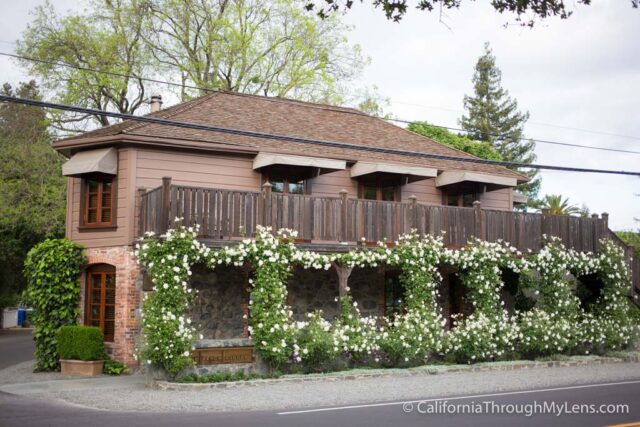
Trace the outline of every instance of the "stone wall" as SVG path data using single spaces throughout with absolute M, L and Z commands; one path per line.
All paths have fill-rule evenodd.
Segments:
M 317 310 L 322 310 L 324 319 L 331 320 L 337 315 L 338 304 L 335 300 L 339 293 L 338 286 L 338 276 L 333 268 L 327 271 L 323 270 L 314 270 L 310 269 L 306 270 L 297 266 L 287 284 L 287 302 L 293 311 L 294 319 L 298 321 L 306 320 L 307 314 Z
M 383 268 L 354 268 L 349 278 L 348 285 L 350 287 L 353 300 L 358 303 L 358 308 L 362 316 L 383 316 L 385 308 L 384 279 L 385 277 Z
M 247 321 L 245 317 L 247 313 L 249 297 L 247 291 L 249 284 L 248 270 L 246 268 L 221 265 L 212 270 L 202 265 L 197 265 L 192 268 L 190 286 L 198 291 L 188 314 L 199 333 L 203 335 L 203 339 L 219 339 L 247 337 Z
M 336 300 L 339 294 L 337 274 L 333 268 L 327 271 L 307 270 L 296 268 L 287 285 L 288 294 L 287 303 L 291 306 L 295 320 L 302 321 L 307 318 L 307 314 L 319 309 L 323 311 L 324 318 L 331 321 L 338 313 L 338 304 Z M 361 269 L 355 268 L 350 275 L 348 282 L 353 300 L 358 303 L 358 308 L 363 316 L 382 316 L 384 312 L 384 270 L 380 268 L 365 268 Z

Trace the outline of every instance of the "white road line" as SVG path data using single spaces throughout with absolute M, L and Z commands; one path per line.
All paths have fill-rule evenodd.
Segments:
M 309 413 L 334 411 L 365 408 L 379 407 L 399 405 L 410 403 L 442 401 L 472 399 L 513 395 L 548 392 L 555 391 L 578 389 L 602 387 L 631 384 L 640 384 L 640 380 L 622 382 L 591 384 L 541 389 L 516 391 L 508 392 L 474 395 L 445 397 L 437 398 L 400 401 L 388 402 L 371 404 L 353 405 L 292 411 L 282 412 L 277 413 L 277 415 L 289 415 Z

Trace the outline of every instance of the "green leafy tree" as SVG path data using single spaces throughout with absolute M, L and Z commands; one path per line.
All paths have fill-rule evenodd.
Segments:
M 548 210 L 550 214 L 555 215 L 582 215 L 584 209 L 570 203 L 569 199 L 565 198 L 561 195 L 545 195 L 540 204 L 540 209 Z
M 617 231 L 616 233 L 620 239 L 624 241 L 628 245 L 633 246 L 637 257 L 640 257 L 640 232 L 626 231 Z
M 426 122 L 415 122 L 408 125 L 407 129 L 411 131 L 432 139 L 437 142 L 441 143 L 483 159 L 502 161 L 503 158 L 494 146 L 487 142 L 474 140 L 466 136 L 454 133 L 444 128 L 434 126 Z
M 48 237 L 58 237 L 64 235 L 65 201 L 65 178 L 61 176 L 62 159 L 50 146 L 51 136 L 47 130 L 48 122 L 42 109 L 3 102 L 0 106 L 0 296 L 16 295 L 25 288 L 25 283 L 22 273 L 25 256 L 31 247 Z M 21 83 L 15 90 L 8 83 L 2 87 L 1 92 L 5 95 L 36 99 L 40 98 L 37 85 L 32 81 L 28 83 Z
M 378 91 L 377 85 L 370 88 L 364 88 L 355 94 L 355 99 L 353 100 L 357 105 L 357 109 L 369 115 L 385 119 L 389 119 L 393 116 L 384 110 L 390 107 L 390 99 L 381 95 Z
M 50 2 L 34 10 L 35 17 L 19 41 L 17 51 L 20 55 L 45 62 L 22 60 L 22 64 L 31 75 L 36 76 L 46 90 L 45 98 L 72 105 L 133 114 L 145 108 L 151 92 L 157 90 L 157 85 L 140 78 L 156 78 L 170 81 L 183 87 L 178 94 L 183 101 L 203 93 L 187 86 L 335 103 L 342 103 L 350 88 L 349 84 L 361 71 L 368 60 L 362 56 L 359 46 L 350 44 L 344 35 L 350 30 L 337 16 L 324 20 L 305 10 L 294 0 L 91 0 L 84 12 L 58 16 Z M 113 122 L 109 118 L 65 112 L 51 117 L 54 125 L 64 131 L 82 131 L 91 126 L 105 126 Z
M 353 79 L 361 70 L 366 61 L 361 55 L 359 46 L 350 45 L 344 34 L 350 29 L 336 16 L 323 20 L 307 12 L 294 0 L 151 0 L 148 39 L 153 54 L 160 64 L 168 65 L 170 70 L 180 70 L 180 80 L 199 87 L 306 100 L 341 103 L 346 89 L 345 83 Z M 182 93 L 183 99 L 190 95 L 186 88 Z
M 515 20 L 522 25 L 532 27 L 536 21 L 551 17 L 558 17 L 562 19 L 568 19 L 574 11 L 566 7 L 564 0 L 495 0 L 490 3 L 497 13 L 508 13 L 516 16 Z M 411 2 L 404 0 L 369 0 L 375 8 L 381 8 L 387 18 L 396 22 L 400 21 L 407 12 L 408 8 L 412 5 L 417 9 L 431 12 L 435 9 L 442 10 L 458 9 L 462 3 L 462 0 L 418 0 Z M 319 16 L 325 17 L 333 12 L 350 9 L 355 2 L 354 0 L 304 0 L 308 10 L 316 10 Z M 574 4 L 590 5 L 592 0 L 577 0 Z M 640 0 L 630 0 L 631 7 L 636 8 L 640 5 Z M 359 0 L 362 4 L 364 0 Z
M 485 141 L 493 145 L 501 155 L 504 161 L 524 163 L 533 163 L 536 159 L 534 141 L 524 141 L 523 128 L 529 117 L 529 113 L 519 111 L 517 101 L 511 98 L 506 90 L 501 87 L 501 72 L 496 64 L 496 59 L 487 42 L 484 53 L 477 61 L 473 77 L 474 95 L 464 97 L 464 105 L 466 112 L 459 121 L 463 129 L 468 132 L 468 136 L 475 140 Z M 520 170 L 513 168 L 530 178 L 529 183 L 519 185 L 517 190 L 524 194 L 533 202 L 537 196 L 541 182 L 537 170 Z
M 17 54 L 48 62 L 22 61 L 24 68 L 41 82 L 48 99 L 76 106 L 133 114 L 146 104 L 147 89 L 139 77 L 150 75 L 153 67 L 149 62 L 151 56 L 147 45 L 143 42 L 142 35 L 148 10 L 145 0 L 91 0 L 87 13 L 69 15 L 61 17 L 57 15 L 52 5 L 48 2 L 34 10 L 34 19 L 28 26 L 18 43 Z M 84 114 L 64 112 L 52 114 L 52 124 L 64 131 L 82 131 L 92 122 L 102 127 L 110 124 L 110 118 L 102 116 L 88 116 Z M 123 77 L 92 72 L 88 69 L 93 69 L 133 77 Z M 65 64 L 86 69 L 71 68 L 61 65 L 52 66 L 50 62 Z

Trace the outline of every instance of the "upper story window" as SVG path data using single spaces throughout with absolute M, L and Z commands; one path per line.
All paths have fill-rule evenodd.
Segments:
M 444 194 L 445 202 L 447 206 L 468 207 L 473 207 L 473 202 L 479 199 L 475 193 L 457 193 L 455 194 Z
M 263 173 L 263 180 L 269 182 L 272 186 L 272 193 L 291 194 L 310 194 L 310 183 L 308 179 L 305 179 L 305 175 L 294 167 L 290 167 L 289 170 L 280 168 L 271 168 Z
M 276 193 L 293 194 L 305 194 L 305 180 L 292 180 L 285 178 L 278 179 L 273 179 L 269 181 L 272 185 L 272 191 Z
M 397 176 L 381 174 L 374 174 L 365 178 L 360 181 L 360 198 L 365 199 L 383 201 L 400 201 L 400 180 Z
M 116 203 L 115 178 L 111 176 L 88 176 L 82 178 L 82 196 L 80 225 L 83 227 L 97 228 L 104 227 L 114 227 L 116 224 Z

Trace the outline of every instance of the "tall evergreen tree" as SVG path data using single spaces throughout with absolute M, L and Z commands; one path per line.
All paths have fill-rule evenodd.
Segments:
M 501 72 L 496 63 L 496 59 L 488 43 L 485 43 L 484 54 L 478 59 L 472 81 L 474 85 L 474 92 L 472 96 L 464 95 L 464 105 L 466 112 L 461 118 L 459 122 L 470 138 L 491 143 L 506 161 L 526 163 L 533 163 L 536 159 L 535 150 L 535 142 L 524 140 L 524 126 L 529 117 L 529 113 L 520 111 L 516 100 L 510 97 L 508 91 L 502 88 L 501 81 Z M 541 180 L 537 170 L 520 170 L 512 168 L 532 179 L 529 183 L 518 186 L 518 190 L 529 197 L 531 204 L 535 201 L 539 191 Z

